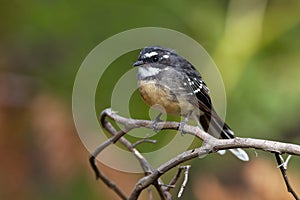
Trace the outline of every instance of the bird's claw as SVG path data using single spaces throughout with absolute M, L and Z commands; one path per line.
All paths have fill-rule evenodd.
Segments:
M 184 120 L 182 122 L 181 121 L 179 125 L 178 132 L 179 130 L 182 136 L 187 133 L 184 131 L 184 126 L 185 126 L 187 122 Z
M 180 132 L 182 136 L 187 132 L 184 131 L 184 127 L 187 123 L 191 114 L 192 114 L 192 110 L 191 112 L 188 112 L 190 113 L 186 116 L 185 117 L 180 123 L 178 129 Z
M 153 122 L 152 126 L 152 130 L 157 133 L 160 129 L 159 130 L 158 124 L 159 122 L 163 122 L 164 121 L 160 119 L 160 118 L 162 114 L 161 112 L 159 115 L 158 113 L 158 117 L 157 115 Z

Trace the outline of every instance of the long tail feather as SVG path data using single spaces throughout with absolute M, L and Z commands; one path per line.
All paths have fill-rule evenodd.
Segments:
M 218 115 L 214 114 L 213 117 L 210 116 L 206 114 L 202 116 L 201 116 L 199 121 L 204 130 L 211 134 L 212 135 L 217 138 L 227 139 L 231 139 L 234 138 L 234 133 L 230 128 Z M 229 149 L 229 151 L 235 155 L 238 158 L 243 161 L 248 161 L 249 159 L 249 157 L 245 151 L 239 148 L 235 149 Z M 224 154 L 224 151 L 220 152 Z M 210 124 L 211 126 L 211 127 L 209 126 Z

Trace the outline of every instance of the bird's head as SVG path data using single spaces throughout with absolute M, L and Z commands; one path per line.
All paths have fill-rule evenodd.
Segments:
M 157 46 L 149 46 L 151 47 L 146 47 L 141 51 L 137 61 L 133 64 L 134 66 L 151 67 L 159 68 L 163 68 L 167 66 L 171 67 L 177 65 L 183 58 L 174 52 L 173 50 Z

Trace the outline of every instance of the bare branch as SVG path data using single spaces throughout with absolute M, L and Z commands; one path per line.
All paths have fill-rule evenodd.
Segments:
M 89 160 L 92 167 L 95 173 L 96 177 L 96 179 L 100 178 L 100 173 L 96 165 L 95 160 L 95 159 L 99 153 L 105 149 L 106 147 L 115 142 L 127 132 L 120 130 L 122 131 L 120 131 L 113 136 L 113 137 L 106 141 L 96 148 L 96 149 L 91 155 Z
M 233 139 L 219 139 L 215 138 L 202 130 L 198 127 L 191 126 L 186 124 L 183 129 L 184 132 L 195 136 L 207 143 L 211 144 L 213 147 L 213 151 L 216 151 L 224 149 L 243 148 L 253 148 L 262 150 L 274 153 L 276 152 L 281 154 L 285 153 L 293 155 L 297 155 L 300 156 L 300 146 L 295 144 L 286 143 L 268 140 L 248 138 L 239 138 L 237 137 Z M 115 121 L 128 127 L 132 128 L 138 128 L 142 127 L 152 129 L 153 121 L 146 120 L 128 119 L 124 117 L 118 115 L 110 109 L 103 110 L 107 115 L 109 117 Z M 160 129 L 168 129 L 177 130 L 181 123 L 175 122 L 158 122 L 156 126 Z
M 93 163 L 95 162 L 95 158 L 91 156 L 90 161 L 91 161 L 92 158 L 93 160 L 93 162 L 90 162 L 92 165 L 94 170 L 96 170 L 97 179 L 99 178 L 110 188 L 122 199 L 125 200 L 127 200 L 127 198 L 125 194 L 123 192 L 115 183 L 111 181 L 104 175 L 100 172 L 95 164 L 92 164 Z
M 124 135 L 133 128 L 136 126 L 130 126 L 132 125 L 125 126 L 124 130 L 120 130 L 118 133 L 116 130 L 112 125 L 112 124 L 105 119 L 108 115 L 109 118 L 111 114 L 117 114 L 110 109 L 107 109 L 102 112 L 100 116 L 100 120 L 102 125 L 109 133 L 113 135 L 113 137 L 109 139 L 97 147 L 96 149 L 91 155 L 89 160 L 92 168 L 95 173 L 96 177 L 96 179 L 100 178 L 105 184 L 113 190 L 123 199 L 127 199 L 122 191 L 113 183 L 108 180 L 100 171 L 96 165 L 95 159 L 106 147 L 115 142 L 118 141 L 123 145 L 130 151 L 131 151 L 140 163 L 141 166 L 146 175 L 150 173 L 152 173 L 153 169 L 149 163 L 148 162 L 137 149 L 134 148 L 136 145 L 130 143 L 126 138 L 122 137 Z M 153 182 L 153 184 L 157 190 L 161 197 L 161 199 L 166 199 L 165 197 L 171 196 L 170 195 L 169 191 L 167 191 L 163 190 L 162 185 L 164 185 L 160 179 L 158 179 Z M 155 142 L 153 141 L 148 141 L 151 142 Z
M 137 199 L 137 198 L 141 192 L 143 190 L 151 184 L 155 180 L 164 174 L 171 169 L 184 162 L 188 160 L 190 160 L 194 158 L 199 157 L 206 155 L 211 152 L 209 147 L 208 149 L 206 145 L 199 148 L 197 148 L 193 150 L 189 150 L 183 153 L 182 153 L 163 164 L 159 167 L 151 174 L 147 176 L 140 179 L 137 183 L 129 198 L 129 200 L 133 200 Z
M 184 152 L 171 159 L 157 168 L 158 169 L 153 169 L 151 165 L 135 147 L 142 142 L 149 142 L 147 139 L 141 140 L 134 144 L 130 143 L 127 139 L 123 137 L 127 132 L 135 128 L 140 128 L 140 127 L 152 129 L 154 124 L 155 123 L 156 128 L 161 130 L 166 129 L 178 130 L 180 123 L 176 122 L 157 122 L 146 120 L 128 119 L 117 114 L 110 109 L 106 109 L 101 113 L 100 120 L 102 125 L 113 137 L 109 139 L 99 146 L 92 154 L 90 159 L 91 165 L 97 176 L 117 193 L 117 187 L 112 184 L 105 179 L 98 169 L 95 163 L 95 159 L 98 154 L 109 145 L 118 141 L 131 151 L 138 160 L 146 175 L 138 181 L 132 191 L 128 199 L 131 200 L 136 200 L 144 189 L 149 188 L 152 184 L 157 190 L 161 199 L 172 199 L 171 195 L 169 191 L 176 182 L 181 173 L 180 168 L 177 174 L 167 187 L 160 179 L 160 177 L 171 169 L 185 162 L 194 158 L 199 157 L 221 150 L 237 148 L 251 148 L 263 150 L 268 152 L 275 153 L 277 161 L 287 186 L 289 192 L 291 192 L 296 199 L 298 199 L 297 195 L 289 184 L 283 162 L 278 155 L 285 153 L 292 155 L 300 155 L 300 145 L 267 140 L 247 138 L 221 139 L 215 138 L 202 130 L 198 127 L 187 125 L 184 126 L 182 132 L 193 135 L 203 141 L 204 145 L 198 148 Z M 118 132 L 106 119 L 107 117 L 120 124 L 124 125 L 124 129 Z M 185 177 L 178 196 L 181 196 L 188 179 L 188 167 L 185 171 Z M 123 197 L 119 194 L 121 198 Z

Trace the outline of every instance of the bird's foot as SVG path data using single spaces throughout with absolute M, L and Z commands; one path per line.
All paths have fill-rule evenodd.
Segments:
M 178 128 L 178 132 L 179 130 L 182 136 L 186 133 L 184 130 L 184 126 L 187 124 L 189 117 L 185 117 L 180 123 Z
M 159 130 L 158 124 L 159 122 L 163 122 L 164 121 L 160 119 L 160 118 L 162 114 L 163 113 L 159 113 L 154 120 L 152 126 L 152 130 L 157 133 L 160 129 Z

